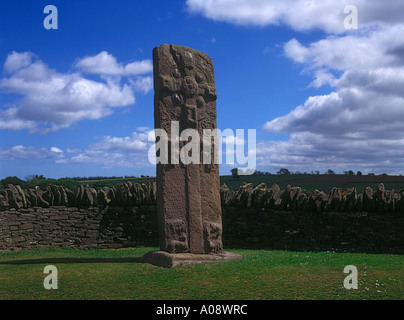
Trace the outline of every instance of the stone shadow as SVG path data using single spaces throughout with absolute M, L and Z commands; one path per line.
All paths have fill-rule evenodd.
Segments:
M 16 265 L 29 264 L 46 264 L 67 263 L 142 263 L 141 257 L 126 257 L 104 258 L 100 258 L 82 257 L 78 258 L 70 257 L 63 257 L 61 258 L 48 258 L 30 259 L 12 260 L 4 261 L 0 261 L 0 264 Z

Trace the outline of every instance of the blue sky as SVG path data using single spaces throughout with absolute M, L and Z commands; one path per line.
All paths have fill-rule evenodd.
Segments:
M 146 156 L 150 146 L 146 134 L 153 126 L 152 49 L 164 43 L 184 45 L 205 52 L 214 60 L 217 96 L 218 129 L 257 129 L 257 170 L 275 172 L 282 167 L 299 172 L 332 169 L 337 172 L 348 170 L 380 173 L 401 174 L 404 170 L 404 2 L 397 0 L 386 1 L 344 0 L 323 1 L 297 0 L 270 1 L 258 0 L 146 0 L 140 1 L 15 0 L 0 2 L 0 64 L 2 68 L 0 80 L 0 178 L 13 175 L 23 178 L 34 173 L 56 178 L 69 176 L 154 175 L 155 169 Z M 47 5 L 55 5 L 58 11 L 58 29 L 45 30 L 43 22 L 47 15 L 42 12 Z M 351 4 L 358 8 L 358 29 L 346 29 L 344 7 Z M 229 174 L 232 166 L 221 165 L 221 174 Z

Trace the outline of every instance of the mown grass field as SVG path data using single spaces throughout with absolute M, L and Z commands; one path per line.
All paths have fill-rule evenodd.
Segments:
M 376 189 L 380 183 L 384 184 L 386 190 L 394 189 L 397 192 L 404 188 L 404 176 L 384 176 L 380 175 L 376 176 L 369 176 L 365 175 L 361 176 L 339 175 L 322 175 L 261 175 L 241 176 L 238 178 L 234 178 L 231 176 L 221 176 L 221 184 L 225 183 L 229 188 L 235 190 L 244 182 L 251 183 L 255 186 L 263 182 L 269 187 L 275 183 L 278 184 L 281 189 L 283 189 L 288 185 L 301 187 L 303 189 L 312 192 L 316 189 L 328 193 L 334 187 L 339 187 L 345 190 L 349 188 L 355 187 L 359 193 L 363 192 L 366 187 L 370 186 L 371 188 Z
M 58 270 L 58 290 L 44 290 L 43 282 L 46 276 L 43 272 L 45 266 L 53 263 L 25 264 L 0 264 L 0 299 L 85 300 L 123 300 L 127 299 L 142 300 L 236 300 L 240 299 L 255 300 L 398 300 L 404 299 L 404 255 L 335 253 L 329 252 L 300 252 L 253 250 L 228 250 L 243 255 L 243 260 L 220 263 L 212 263 L 167 269 L 143 263 L 125 263 L 121 262 L 95 263 L 90 259 L 105 257 L 113 258 L 130 257 L 141 257 L 145 252 L 157 249 L 142 247 L 116 250 L 94 250 L 80 251 L 69 249 L 28 251 L 0 253 L 0 261 L 47 258 L 87 258 L 85 263 L 54 263 Z M 346 275 L 343 270 L 346 265 L 355 265 L 358 270 L 358 289 L 345 290 L 343 283 Z

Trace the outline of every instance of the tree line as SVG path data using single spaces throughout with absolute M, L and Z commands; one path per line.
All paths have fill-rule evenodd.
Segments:
M 305 172 L 307 171 L 301 172 L 299 171 L 293 172 L 286 168 L 280 168 L 276 173 L 276 175 L 319 175 L 321 174 L 319 170 L 312 171 L 310 172 Z M 364 174 L 360 171 L 355 172 L 351 170 L 347 170 L 342 173 L 342 174 L 347 175 L 356 175 L 360 176 Z M 267 175 L 274 175 L 273 173 L 256 170 L 252 175 L 258 176 Z M 236 178 L 238 178 L 239 177 L 237 168 L 234 168 L 230 170 L 232 176 Z M 328 169 L 324 174 L 330 175 L 334 175 L 336 174 L 334 170 L 330 169 Z M 374 173 L 368 173 L 368 175 L 372 176 L 376 176 L 375 175 Z M 382 173 L 383 176 L 387 175 L 386 173 Z
M 129 179 L 135 179 L 140 177 L 130 176 L 124 175 L 126 176 L 102 176 L 78 177 L 73 177 L 70 179 L 77 181 L 85 181 L 104 180 L 110 180 Z M 141 175 L 140 178 L 148 177 L 150 176 L 147 176 Z
M 42 175 L 33 175 L 26 177 L 25 181 L 15 176 L 10 176 L 0 180 L 0 189 L 10 184 L 14 185 L 18 185 L 25 189 L 32 188 L 36 186 L 42 187 L 52 183 L 56 185 L 61 185 L 72 190 L 81 185 L 80 183 L 70 178 L 63 178 L 57 179 L 47 178 Z

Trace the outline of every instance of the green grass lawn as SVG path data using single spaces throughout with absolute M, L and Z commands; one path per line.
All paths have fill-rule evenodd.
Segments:
M 91 258 L 102 258 L 141 257 L 145 252 L 156 249 L 142 247 L 116 250 L 95 250 L 79 251 L 70 249 L 62 250 L 47 250 L 0 253 L 0 261 L 47 258 L 89 258 L 86 263 L 54 263 L 58 270 L 58 290 L 44 290 L 43 282 L 46 276 L 43 272 L 45 266 L 53 263 L 25 264 L 0 264 L 0 299 L 96 299 L 125 299 L 166 300 L 174 299 L 185 300 L 197 299 L 208 300 L 212 299 L 227 300 L 245 299 L 249 300 L 296 299 L 387 299 L 391 300 L 404 299 L 404 255 L 334 253 L 330 252 L 300 252 L 253 250 L 228 250 L 243 255 L 243 260 L 218 263 L 212 263 L 167 269 L 147 264 L 115 262 L 91 262 Z M 343 287 L 343 282 L 347 274 L 342 273 L 346 265 L 355 265 L 358 270 L 358 290 L 348 290 Z

